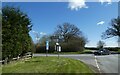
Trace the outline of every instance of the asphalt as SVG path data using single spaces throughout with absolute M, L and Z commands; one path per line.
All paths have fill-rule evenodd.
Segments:
M 118 62 L 119 62 L 118 59 L 118 54 L 104 55 L 96 56 L 92 54 L 63 54 L 61 55 L 60 53 L 60 57 L 65 57 L 79 60 L 83 62 L 88 65 L 89 65 L 90 69 L 91 67 L 95 73 L 118 73 L 118 65 L 119 67 Z M 45 56 L 47 55 L 45 54 L 33 54 L 33 56 Z M 56 54 L 49 54 L 47 56 L 59 56 Z
M 100 56 L 96 56 L 97 62 L 101 71 L 101 72 L 106 73 L 118 73 L 118 63 L 119 65 L 118 60 L 118 55 L 116 54 L 112 55 L 108 55 Z

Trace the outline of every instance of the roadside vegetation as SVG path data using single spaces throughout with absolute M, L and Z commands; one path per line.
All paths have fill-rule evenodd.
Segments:
M 87 43 L 87 39 L 86 38 L 77 26 L 73 24 L 69 23 L 62 23 L 64 24 L 57 25 L 56 30 L 52 33 L 54 34 L 48 35 L 46 35 L 41 38 L 36 44 L 35 46 L 36 48 L 36 53 L 45 53 L 46 51 L 46 40 L 49 40 L 50 44 L 48 53 L 49 52 L 50 53 L 53 53 L 55 50 L 56 52 L 55 47 L 57 41 L 62 48 L 61 51 L 64 52 L 82 52 L 84 49 L 85 44 Z M 37 37 L 39 37 L 38 35 Z
M 93 72 L 87 65 L 82 62 L 78 61 L 80 60 L 69 59 L 71 58 L 66 58 L 60 57 L 58 60 L 58 57 L 34 57 L 31 59 L 24 60 L 20 60 L 13 62 L 12 62 L 9 64 L 3 66 L 2 69 L 3 67 L 2 72 L 5 73 L 93 73 Z
M 106 43 L 100 40 L 99 42 L 98 40 L 97 47 L 99 49 L 100 49 L 104 48 L 105 44 Z
M 31 32 L 32 26 L 31 22 L 28 16 L 18 8 L 8 6 L 4 6 L 3 8 L 2 6 L 2 60 L 4 60 L 4 63 L 8 63 L 9 62 L 14 58 L 20 57 L 25 55 L 25 53 L 28 53 L 26 52 L 31 51 L 32 53 L 33 47 L 33 43 L 32 39 L 29 34 L 30 30 Z

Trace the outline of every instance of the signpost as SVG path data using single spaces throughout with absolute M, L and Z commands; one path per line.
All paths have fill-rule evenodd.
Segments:
M 58 42 L 57 44 L 56 42 L 56 47 L 55 45 L 56 49 L 57 53 L 58 51 L 58 59 L 59 57 L 59 52 L 61 52 L 61 47 Z
M 60 39 L 59 36 L 55 36 L 55 35 L 51 37 L 51 39 L 56 40 L 55 50 L 58 52 L 58 59 L 59 57 L 59 52 L 61 52 L 61 46 L 59 44 Z
M 48 53 L 49 47 L 49 41 L 46 41 L 46 58 Z
M 61 52 L 61 46 L 59 44 L 58 49 L 58 59 L 59 57 L 59 52 Z
M 61 46 L 59 46 L 59 52 L 61 52 Z

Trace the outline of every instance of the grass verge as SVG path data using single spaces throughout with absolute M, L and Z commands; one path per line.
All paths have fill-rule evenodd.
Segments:
M 15 62 L 9 63 L 11 64 L 3 65 L 2 68 L 2 72 L 5 73 L 93 73 L 93 72 L 87 65 L 82 62 L 81 61 L 68 58 L 60 57 L 59 59 L 56 57 L 33 57 L 32 59 L 24 60 L 20 60 Z

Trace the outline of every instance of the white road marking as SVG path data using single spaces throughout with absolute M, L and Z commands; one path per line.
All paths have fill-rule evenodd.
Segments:
M 96 55 L 95 58 L 96 65 L 98 69 L 99 73 L 101 73 L 100 66 L 99 68 L 98 62 L 96 58 Z

